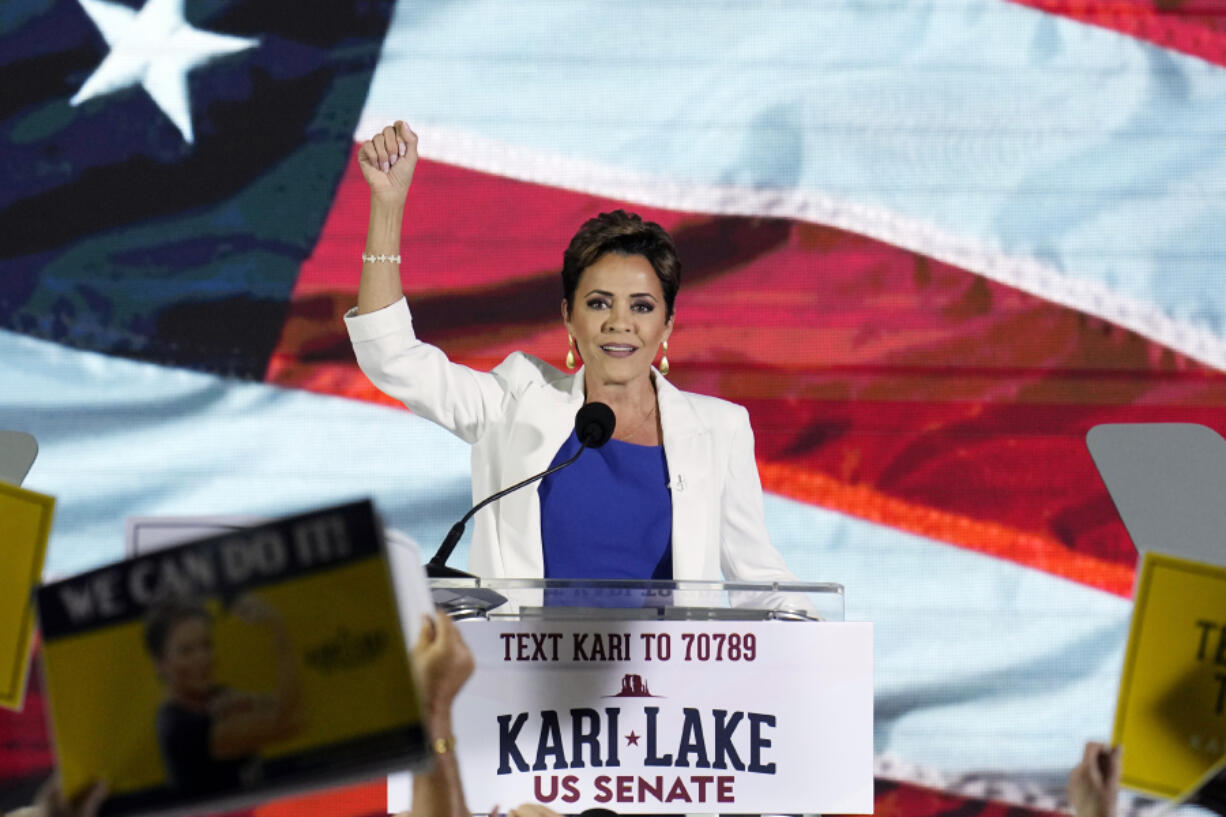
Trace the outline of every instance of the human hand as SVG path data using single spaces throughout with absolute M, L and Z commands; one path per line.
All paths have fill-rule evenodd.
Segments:
M 1098 742 L 1087 742 L 1081 762 L 1071 771 L 1068 781 L 1068 795 L 1076 817 L 1115 817 L 1122 767 L 1122 746 L 1109 747 Z
M 413 661 L 419 672 L 424 691 L 427 710 L 430 715 L 448 715 L 453 700 L 474 670 L 474 658 L 455 624 L 448 615 L 440 610 L 433 616 L 423 616 L 423 627 L 412 652 Z
M 358 156 L 358 163 L 363 175 L 371 190 L 372 198 L 391 204 L 403 203 L 411 184 L 417 160 L 417 136 L 404 121 L 398 120 L 362 144 Z
M 33 806 L 27 813 L 34 817 L 95 817 L 101 804 L 109 791 L 105 782 L 95 782 L 82 794 L 70 802 L 62 789 L 59 775 L 56 773 L 44 783 L 36 796 Z

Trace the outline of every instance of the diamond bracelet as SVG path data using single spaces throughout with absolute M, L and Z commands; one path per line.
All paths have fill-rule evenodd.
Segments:
M 398 254 L 393 255 L 381 254 L 372 254 L 363 252 L 361 257 L 363 262 L 369 263 L 380 262 L 390 262 L 398 264 L 401 262 L 401 256 Z

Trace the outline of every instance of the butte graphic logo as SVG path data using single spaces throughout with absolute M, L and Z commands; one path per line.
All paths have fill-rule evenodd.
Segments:
M 621 690 L 616 694 L 603 697 L 656 697 L 651 694 L 646 684 L 640 675 L 627 673 L 623 676 Z

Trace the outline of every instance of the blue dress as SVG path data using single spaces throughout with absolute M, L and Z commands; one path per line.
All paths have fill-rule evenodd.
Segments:
M 663 446 L 643 446 L 612 439 L 599 449 L 584 452 L 574 464 L 544 479 L 539 487 L 545 579 L 672 579 L 671 537 L 672 511 L 668 472 Z M 572 457 L 580 445 L 573 431 L 552 461 L 554 466 Z

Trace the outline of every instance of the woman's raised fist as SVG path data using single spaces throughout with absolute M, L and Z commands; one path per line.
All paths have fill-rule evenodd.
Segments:
M 401 203 L 406 196 L 411 183 L 417 159 L 417 136 L 405 122 L 399 120 L 384 129 L 362 144 L 358 156 L 359 166 L 370 188 L 373 197 L 387 203 Z

